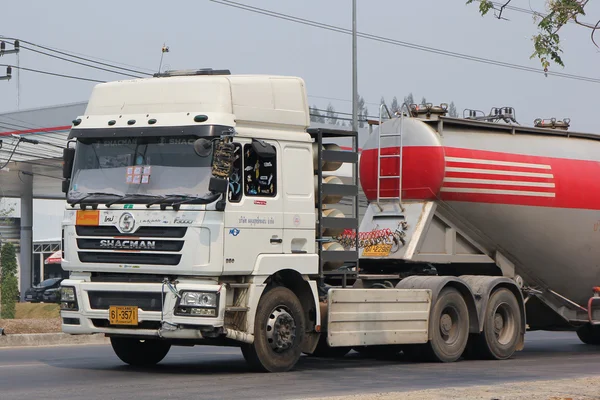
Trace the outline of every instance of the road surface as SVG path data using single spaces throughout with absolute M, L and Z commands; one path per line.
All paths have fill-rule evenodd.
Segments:
M 518 381 L 561 379 L 595 375 L 600 377 L 600 348 L 581 344 L 574 333 L 531 332 L 527 334 L 525 350 L 516 354 L 513 359 L 504 361 L 461 361 L 451 364 L 411 363 L 404 360 L 400 354 L 396 359 L 380 360 L 365 358 L 353 352 L 338 360 L 303 357 L 293 372 L 279 374 L 253 373 L 248 371 L 244 360 L 238 348 L 200 347 L 174 347 L 166 358 L 156 367 L 149 369 L 127 367 L 114 355 L 110 346 L 71 346 L 34 348 L 0 349 L 0 396 L 1 400 L 18 399 L 72 399 L 103 400 L 117 398 L 171 399 L 295 399 L 368 393 L 402 391 L 464 385 L 485 385 Z

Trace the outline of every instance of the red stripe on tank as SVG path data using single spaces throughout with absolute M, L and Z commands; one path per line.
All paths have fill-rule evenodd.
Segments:
M 522 205 L 531 206 L 600 210 L 600 162 L 594 161 L 536 156 L 445 147 L 446 167 L 445 180 L 440 194 L 441 200 Z M 455 162 L 447 160 L 450 158 L 469 158 L 478 162 Z M 521 166 L 497 165 L 503 162 L 518 164 L 531 164 Z M 467 169 L 471 171 L 448 171 L 454 168 Z M 490 174 L 490 169 L 496 172 Z
M 403 200 L 434 200 L 474 202 L 564 208 L 600 210 L 600 161 L 580 160 L 526 155 L 450 147 L 408 146 L 402 149 L 403 178 L 402 182 Z M 377 149 L 365 149 L 361 155 L 360 174 L 361 184 L 368 200 L 375 200 L 377 196 Z M 398 197 L 399 179 L 384 179 L 380 183 L 382 197 Z M 381 162 L 381 175 L 398 175 L 398 158 L 383 158 Z M 382 149 L 382 154 L 398 154 L 398 147 L 389 149 Z

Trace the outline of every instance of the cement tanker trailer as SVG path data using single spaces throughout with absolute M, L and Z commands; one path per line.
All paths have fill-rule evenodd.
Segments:
M 485 274 L 505 276 L 515 281 L 524 295 L 528 330 L 576 330 L 581 340 L 589 344 L 600 344 L 600 305 L 597 301 L 600 282 L 600 136 L 568 131 L 569 121 L 536 120 L 533 127 L 524 127 L 515 122 L 512 108 L 493 109 L 489 115 L 479 116 L 474 110 L 466 110 L 467 118 L 448 118 L 444 105 L 436 107 L 411 105 L 409 118 L 392 118 L 382 122 L 366 143 L 362 151 L 360 163 L 361 184 L 369 204 L 359 232 L 385 229 L 396 230 L 403 225 L 406 243 L 401 246 L 380 246 L 361 251 L 361 270 L 379 273 L 404 267 L 407 274 L 437 274 L 444 275 Z

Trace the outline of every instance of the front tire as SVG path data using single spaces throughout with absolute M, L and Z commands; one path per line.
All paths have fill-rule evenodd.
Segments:
M 584 344 L 593 345 L 600 345 L 600 326 L 595 326 L 590 324 L 586 324 L 578 328 L 576 332 L 579 338 Z
M 110 337 L 111 344 L 115 353 L 123 362 L 133 366 L 148 366 L 158 364 L 168 353 L 171 346 L 170 342 L 154 339 L 150 339 L 142 340 L 130 338 Z
M 468 350 L 469 358 L 477 358 L 503 360 L 511 357 L 515 352 L 519 342 L 521 319 L 521 309 L 515 296 L 509 289 L 501 288 L 492 292 L 486 308 L 483 332 L 473 337 Z
M 255 318 L 254 339 L 253 344 L 243 344 L 241 348 L 243 356 L 253 370 L 268 372 L 285 372 L 294 367 L 301 355 L 305 332 L 305 321 L 303 308 L 296 295 L 290 290 L 284 287 L 276 287 L 265 292 L 259 302 Z

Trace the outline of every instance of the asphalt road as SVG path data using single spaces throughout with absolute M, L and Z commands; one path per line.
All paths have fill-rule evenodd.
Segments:
M 114 355 L 110 346 L 70 346 L 35 348 L 0 349 L 0 399 L 61 399 L 115 399 L 120 398 L 167 399 L 293 399 L 377 392 L 387 392 L 469 385 L 483 385 L 516 381 L 560 379 L 593 375 L 600 375 L 600 348 L 581 344 L 574 333 L 531 332 L 527 334 L 526 348 L 512 359 L 504 361 L 461 361 L 451 364 L 411 363 L 404 360 L 400 354 L 396 359 L 380 360 L 365 358 L 353 352 L 338 360 L 303 357 L 294 371 L 280 374 L 250 373 L 238 348 L 210 347 L 174 347 L 166 358 L 153 369 L 132 368 L 125 365 Z

